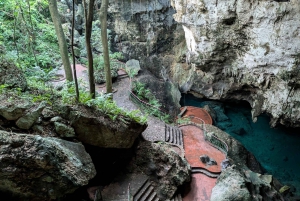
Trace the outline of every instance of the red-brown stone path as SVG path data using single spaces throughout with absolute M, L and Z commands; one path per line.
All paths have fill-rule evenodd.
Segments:
M 203 123 L 212 125 L 213 122 L 211 117 L 207 111 L 201 108 L 190 106 L 180 108 L 181 112 L 182 111 L 186 108 L 186 111 L 182 114 L 182 118 L 190 117 L 188 118 L 190 118 L 192 122 L 199 124 L 203 124 Z M 195 117 L 197 118 L 194 118 Z M 204 121 L 201 121 L 202 120 Z
M 211 172 L 216 173 L 220 173 L 221 171 L 221 167 L 220 165 L 222 161 L 226 158 L 225 154 L 212 146 L 206 141 L 204 137 L 203 130 L 195 126 L 191 125 L 186 125 L 180 127 L 183 132 L 183 140 L 184 144 L 185 156 L 192 168 L 203 168 Z M 202 155 L 206 155 L 212 158 L 216 161 L 218 165 L 207 166 L 203 163 L 201 162 L 200 157 Z
M 181 125 L 180 128 L 183 132 L 183 140 L 184 144 L 185 156 L 192 168 L 202 168 L 212 173 L 221 173 L 221 162 L 226 158 L 225 154 L 212 146 L 205 140 L 204 134 L 204 130 L 194 125 Z M 192 180 L 189 186 L 185 190 L 183 197 L 183 201 L 209 201 L 211 196 L 212 189 L 215 185 L 217 178 L 210 177 L 205 174 L 201 173 L 192 173 Z M 212 124 L 212 119 L 208 113 L 203 109 L 190 106 L 186 106 L 186 111 L 182 114 L 182 118 L 190 118 L 190 121 L 197 124 Z M 206 155 L 214 159 L 217 163 L 217 165 L 208 166 L 200 161 L 200 155 Z M 181 111 L 185 110 L 181 107 Z

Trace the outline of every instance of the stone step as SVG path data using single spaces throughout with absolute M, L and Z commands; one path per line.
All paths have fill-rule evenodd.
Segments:
M 155 196 L 154 201 L 160 201 L 160 200 L 157 196 L 156 198 Z
M 169 142 L 170 138 L 169 126 L 165 124 L 165 141 L 168 142 Z
M 173 142 L 171 143 L 177 144 L 177 141 L 176 130 L 173 126 L 172 128 Z
M 166 124 L 165 127 L 165 141 L 171 143 L 176 144 L 180 146 L 183 146 L 183 138 L 182 134 L 183 136 L 181 129 L 180 129 L 177 127 L 170 126 Z
M 182 201 L 182 199 L 181 194 L 178 194 L 174 196 L 170 201 Z
M 176 133 L 175 131 L 176 135 L 176 144 L 179 145 L 180 145 L 180 139 L 179 141 L 180 135 L 179 137 L 179 132 L 178 128 L 175 128 Z
M 139 198 L 138 201 L 152 201 L 147 199 L 154 193 L 154 187 L 150 185 L 146 190 L 144 194 L 143 193 L 142 197 Z
M 133 201 L 141 201 L 140 197 L 141 199 L 146 193 L 147 195 L 148 190 L 151 185 L 151 183 L 147 180 L 141 187 L 134 196 L 133 199 Z
M 156 197 L 156 193 L 153 189 L 153 192 L 152 192 L 147 200 L 148 201 L 154 201 L 154 200 L 157 196 Z
M 170 134 L 170 138 L 169 142 L 172 143 L 173 143 L 173 140 L 174 136 L 172 132 L 173 130 L 172 131 L 171 127 L 168 128 L 171 130 Z
M 179 138 L 180 144 L 182 147 L 183 145 L 183 134 L 181 129 L 179 129 L 179 136 L 180 140 Z

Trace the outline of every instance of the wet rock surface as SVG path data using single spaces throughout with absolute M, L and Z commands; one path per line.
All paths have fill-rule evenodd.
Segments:
M 1 190 L 10 192 L 13 196 L 31 200 L 40 200 L 55 199 L 67 193 L 71 193 L 79 187 L 88 184 L 88 181 L 95 176 L 96 172 L 90 156 L 86 153 L 82 144 L 70 142 L 54 138 L 23 134 L 9 133 L 4 131 L 0 131 L 0 179 L 1 177 L 0 186 Z

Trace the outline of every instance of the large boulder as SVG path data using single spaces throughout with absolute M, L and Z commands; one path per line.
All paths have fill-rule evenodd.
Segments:
M 253 172 L 249 170 L 241 169 L 236 168 L 235 166 L 231 166 L 223 171 L 219 177 L 215 186 L 212 191 L 211 201 L 222 201 L 226 200 L 239 201 L 253 201 L 266 200 L 283 201 L 285 200 L 275 187 L 274 188 L 273 181 L 273 177 L 270 175 L 263 175 Z
M 285 199 L 280 195 L 279 191 L 282 186 L 272 175 L 263 175 L 262 169 L 260 165 L 252 154 L 246 150 L 244 146 L 239 142 L 229 135 L 223 131 L 214 126 L 210 125 L 206 125 L 206 129 L 208 133 L 213 134 L 219 139 L 226 143 L 229 148 L 227 155 L 227 165 L 225 165 L 220 176 L 219 176 L 215 187 L 213 188 L 211 200 L 214 201 L 228 200 L 243 201 L 247 201 L 270 200 L 282 201 Z
M 235 171 L 235 169 L 231 167 L 229 168 L 228 168 L 224 171 L 222 173 L 218 179 L 216 185 L 213 189 L 212 192 L 211 201 L 222 201 L 226 200 L 235 201 L 252 201 L 251 195 L 248 189 L 247 188 L 247 183 L 244 178 L 242 174 L 238 171 Z
M 19 118 L 16 122 L 16 124 L 19 128 L 24 129 L 30 129 L 37 120 L 41 114 L 43 110 L 46 106 L 46 102 L 41 102 L 39 105 L 34 108 L 31 108 L 30 111 L 26 111 L 28 112 L 23 116 Z
M 29 102 L 24 99 L 23 100 L 21 99 L 9 101 L 7 96 L 2 94 L 0 97 L 0 103 L 1 101 L 0 110 L 0 115 L 4 117 L 5 119 L 10 120 L 16 120 L 22 116 L 24 115 L 25 111 L 31 107 L 32 107 L 32 103 Z
M 153 181 L 153 185 L 157 193 L 158 197 L 162 200 L 166 200 L 171 199 L 174 195 L 178 187 L 185 183 L 190 181 L 191 168 L 186 159 L 175 151 L 172 146 L 166 143 L 154 143 L 146 141 L 139 144 L 135 159 L 133 163 L 134 164 L 132 168 L 136 168 L 136 170 L 139 170 L 149 176 L 150 180 Z
M 166 143 L 154 143 L 147 141 L 143 141 L 138 144 L 135 157 L 131 161 L 127 167 L 122 170 L 122 174 L 115 178 L 114 181 L 104 188 L 101 193 L 103 200 L 123 201 L 128 199 L 129 193 L 133 200 L 140 200 L 146 194 L 156 200 L 171 200 L 180 185 L 181 187 L 185 182 L 189 182 L 191 171 L 190 166 L 184 157 L 183 154 L 177 153 L 173 146 Z
M 84 143 L 95 146 L 105 148 L 130 148 L 139 135 L 144 131 L 147 125 L 143 125 L 135 121 L 135 120 L 124 117 L 119 117 L 114 121 L 108 116 L 101 114 L 94 109 L 84 106 L 79 106 L 77 107 L 70 108 L 68 117 L 67 117 L 75 131 L 77 139 Z
M 54 138 L 48 137 L 44 138 L 40 136 L 33 135 L 9 133 L 4 131 L 0 131 L 0 189 L 3 191 L 8 191 L 15 196 L 25 198 L 32 200 L 48 200 L 58 198 L 67 193 L 71 193 L 81 186 L 88 184 L 88 181 L 94 177 L 96 173 L 94 166 L 90 157 L 86 152 L 82 144 L 70 142 Z
M 20 88 L 23 92 L 27 87 L 27 83 L 26 79 L 21 70 L 16 67 L 13 62 L 7 60 L 2 57 L 0 57 L 0 85 L 4 85 L 3 84 L 10 86 L 8 87 L 16 88 Z

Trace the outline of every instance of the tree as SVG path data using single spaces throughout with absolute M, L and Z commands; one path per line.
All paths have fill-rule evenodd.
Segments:
M 110 67 L 109 52 L 108 48 L 107 29 L 107 16 L 108 4 L 108 0 L 102 0 L 100 11 L 101 32 L 101 36 L 103 49 L 104 67 L 106 79 L 106 92 L 108 93 L 112 93 L 112 83 Z
M 92 25 L 93 20 L 93 16 L 94 0 L 89 0 L 89 3 L 87 7 L 87 3 L 83 0 L 84 5 L 85 17 L 85 35 L 86 45 L 88 60 L 88 66 L 89 80 L 90 94 L 92 98 L 95 98 L 95 89 L 94 74 L 93 61 L 93 57 L 91 43 Z
M 74 50 L 74 37 L 75 21 L 75 0 L 73 0 L 72 11 L 72 26 L 71 43 L 72 54 L 73 62 L 73 70 L 75 83 L 76 95 L 76 101 L 79 102 L 79 91 L 77 77 L 76 70 L 76 66 Z
M 49 8 L 54 25 L 56 33 L 58 40 L 60 53 L 62 60 L 66 77 L 67 80 L 69 81 L 73 81 L 73 79 L 72 72 L 68 55 L 67 44 L 64 33 L 62 27 L 60 17 L 57 9 L 57 5 L 56 0 L 49 0 Z

